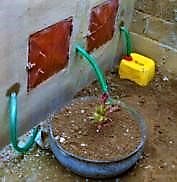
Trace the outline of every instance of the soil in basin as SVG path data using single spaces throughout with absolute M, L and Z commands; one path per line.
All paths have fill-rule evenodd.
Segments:
M 52 126 L 55 137 L 60 145 L 67 151 L 85 159 L 107 161 L 115 160 L 119 160 L 126 157 L 135 150 L 140 143 L 141 139 L 140 130 L 138 124 L 126 110 L 119 106 L 119 109 L 109 115 L 109 121 L 102 124 L 101 128 L 98 129 L 99 121 L 95 122 L 93 118 L 93 114 L 99 104 L 98 99 L 94 98 L 90 99 L 78 99 L 63 109 L 57 114 L 55 116 L 52 122 Z

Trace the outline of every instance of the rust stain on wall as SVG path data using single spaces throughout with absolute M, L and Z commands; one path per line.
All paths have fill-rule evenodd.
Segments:
M 34 88 L 54 74 L 58 72 L 67 66 L 69 57 L 69 49 L 70 39 L 72 31 L 73 26 L 72 23 L 72 17 L 66 19 L 46 28 L 42 30 L 31 35 L 29 39 L 29 48 L 28 63 L 27 67 L 28 73 L 28 91 Z
M 92 9 L 91 14 L 89 28 L 89 32 L 87 38 L 87 51 L 91 51 L 94 49 L 99 47 L 108 41 L 112 39 L 114 32 L 114 28 L 116 15 L 118 10 L 119 2 L 118 0 L 108 0 L 103 3 L 97 6 Z

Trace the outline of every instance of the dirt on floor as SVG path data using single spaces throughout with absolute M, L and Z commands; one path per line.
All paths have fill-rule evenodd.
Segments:
M 108 72 L 107 78 L 110 89 L 111 95 L 116 96 L 130 105 L 136 108 L 145 118 L 148 128 L 148 141 L 146 144 L 143 157 L 137 164 L 137 165 L 123 175 L 115 179 L 103 180 L 107 182 L 119 181 L 124 182 L 177 182 L 177 113 L 177 80 L 167 80 L 169 79 L 158 72 L 152 83 L 151 83 L 146 87 L 141 87 L 127 80 L 120 80 L 117 75 L 113 75 Z M 38 148 L 29 153 L 22 156 L 14 157 L 10 157 L 11 149 L 7 150 L 0 154 L 0 177 L 1 181 L 51 181 L 79 182 L 86 181 L 93 181 L 95 180 L 86 179 L 73 174 L 62 167 L 48 150 L 42 150 Z M 99 84 L 96 82 L 80 92 L 77 96 L 99 95 L 100 91 Z
M 125 80 L 119 80 L 117 75 L 107 75 L 108 83 L 110 87 L 111 95 L 120 97 L 120 98 L 131 106 L 135 107 L 144 117 L 147 123 L 148 129 L 148 141 L 146 145 L 144 154 L 143 158 L 135 168 L 121 178 L 124 181 L 140 181 L 147 182 L 151 181 L 166 182 L 177 182 L 177 153 L 175 152 L 177 149 L 177 80 L 173 80 L 169 81 L 167 77 L 159 73 L 157 73 L 153 81 L 146 87 L 141 87 L 137 85 L 132 82 Z M 93 88 L 84 91 L 86 95 L 93 93 L 97 93 L 97 89 Z

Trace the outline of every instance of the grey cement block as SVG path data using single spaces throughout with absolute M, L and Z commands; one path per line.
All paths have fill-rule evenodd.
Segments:
M 137 10 L 141 11 L 150 15 L 158 17 L 168 21 L 173 22 L 175 21 L 175 11 L 177 8 L 177 1 L 175 0 L 137 0 L 136 7 Z
M 146 14 L 136 10 L 135 12 L 134 10 L 134 14 L 130 29 L 131 31 L 150 38 L 159 42 L 167 45 L 172 47 L 173 48 L 177 48 L 177 25 L 176 23 L 172 23 L 162 19 L 158 18 L 155 17 L 148 14 Z

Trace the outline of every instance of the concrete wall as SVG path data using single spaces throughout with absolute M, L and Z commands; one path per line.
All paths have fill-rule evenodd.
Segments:
M 132 35 L 134 50 L 152 58 L 156 60 L 159 68 L 164 74 L 170 77 L 177 78 L 177 12 L 177 0 L 165 0 L 161 1 L 157 0 L 137 0 L 135 5 L 135 9 L 133 18 L 131 26 Z
M 72 0 L 72 4 L 70 0 L 62 1 L 58 0 L 1 0 L 0 7 L 0 58 L 0 109 L 0 147 L 8 143 L 9 132 L 8 117 L 8 99 L 5 95 L 8 88 L 16 82 L 20 83 L 20 91 L 18 97 L 19 128 L 18 129 L 20 135 L 47 117 L 48 114 L 57 108 L 61 107 L 65 102 L 71 99 L 76 92 L 95 78 L 90 67 L 85 61 L 79 57 L 76 57 L 74 50 L 74 44 L 79 43 L 85 47 L 85 36 L 88 30 L 89 17 L 91 8 L 105 1 L 103 0 Z M 28 62 L 28 43 L 29 35 L 70 16 L 73 16 L 73 32 L 71 38 L 70 53 L 70 59 L 67 68 L 56 74 L 51 77 L 27 94 L 27 73 L 25 69 Z M 130 24 L 134 5 L 134 1 L 130 0 L 120 0 L 118 12 L 115 25 L 115 32 L 112 39 L 102 46 L 93 52 L 93 54 L 97 59 L 99 64 L 105 69 L 110 67 L 117 53 L 117 49 L 119 38 L 119 33 L 118 24 L 123 20 L 127 26 Z

